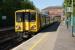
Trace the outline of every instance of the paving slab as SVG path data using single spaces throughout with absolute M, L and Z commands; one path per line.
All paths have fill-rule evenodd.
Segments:
M 55 45 L 54 50 L 75 50 L 75 37 L 72 37 L 72 32 L 68 29 L 67 28 L 65 24 L 63 22 L 60 27 L 60 28 L 57 39 Z

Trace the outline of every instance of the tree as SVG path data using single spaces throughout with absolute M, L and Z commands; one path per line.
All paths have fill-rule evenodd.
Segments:
M 14 16 L 14 12 L 17 10 L 22 9 L 36 9 L 36 8 L 32 1 L 28 0 L 0 0 L 0 13 L 2 13 L 2 15 L 11 16 L 13 17 Z
M 71 7 L 72 1 L 72 0 L 64 0 L 64 7 Z M 74 13 L 73 11 L 74 14 L 72 15 L 75 15 L 75 0 L 73 0 L 73 1 L 74 5 L 73 3 L 74 9 L 73 7 L 74 11 L 73 9 Z
M 34 2 L 32 2 L 28 0 L 25 0 L 21 2 L 21 8 L 24 9 L 35 9 L 35 7 L 33 3 Z
M 10 25 L 14 25 L 15 17 L 15 12 L 16 10 L 25 9 L 36 9 L 36 8 L 32 1 L 28 0 L 0 0 L 0 19 L 2 19 L 1 15 L 2 16 L 7 16 L 7 17 L 6 21 L 8 26 Z M 13 20 L 13 21 L 12 22 L 12 20 Z M 1 22 L 0 21 L 0 23 L 1 23 Z M 10 23 L 10 24 L 9 25 L 9 23 Z

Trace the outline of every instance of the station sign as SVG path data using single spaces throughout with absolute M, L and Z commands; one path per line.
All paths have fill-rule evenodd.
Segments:
M 67 7 L 66 10 L 66 12 L 72 12 L 72 7 Z
M 6 16 L 2 16 L 2 20 L 6 20 Z

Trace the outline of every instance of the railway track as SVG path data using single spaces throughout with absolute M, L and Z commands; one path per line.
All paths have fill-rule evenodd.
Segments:
M 15 38 L 11 40 L 9 40 L 1 44 L 0 45 L 0 50 L 10 50 L 12 48 L 17 46 L 23 42 L 29 39 L 29 38 L 24 39 L 20 40 L 16 40 L 19 38 Z
M 14 28 L 12 27 L 13 28 L 8 28 L 0 29 L 0 44 L 5 42 L 6 41 L 10 40 L 11 39 L 15 37 L 13 36 L 17 34 L 14 33 Z M 11 37 L 11 38 L 10 39 L 10 37 Z
M 11 43 L 13 42 L 9 43 L 9 41 L 11 41 L 15 38 L 17 37 L 13 35 L 17 35 L 14 33 L 14 27 L 9 27 L 11 28 L 6 28 L 0 29 L 0 50 L 7 50 L 2 48 L 5 48 L 6 45 L 8 49 L 8 44 L 13 44 Z
M 30 38 L 23 39 L 19 39 L 19 38 L 15 32 L 14 33 L 14 28 L 12 27 L 10 28 L 0 29 L 0 50 L 9 50 L 14 47 L 22 43 L 22 42 L 27 40 L 28 39 Z
M 0 50 L 10 50 L 12 48 L 17 46 L 22 43 L 22 42 L 27 40 L 27 39 L 20 41 L 15 40 L 13 39 L 14 40 L 10 40 L 6 42 L 4 42 L 4 43 L 0 45 Z

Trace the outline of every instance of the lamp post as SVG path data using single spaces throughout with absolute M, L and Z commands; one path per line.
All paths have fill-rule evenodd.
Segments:
M 71 20 L 72 31 L 72 35 L 74 38 L 73 27 L 73 0 L 72 1 L 72 5 L 71 3 L 72 9 Z

